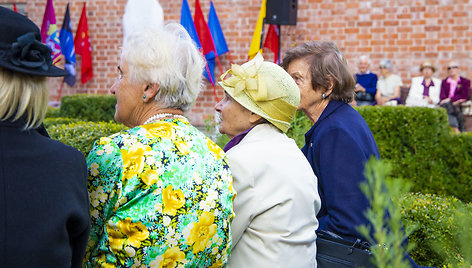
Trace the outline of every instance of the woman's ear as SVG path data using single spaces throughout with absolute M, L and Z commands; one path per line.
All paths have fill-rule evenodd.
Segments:
M 154 84 L 150 84 L 146 85 L 146 86 L 143 93 L 144 100 L 154 99 L 160 89 L 159 85 L 155 83 Z
M 325 92 L 326 96 L 329 96 L 332 92 L 334 88 L 334 80 L 332 76 L 330 75 L 327 76 L 328 81 L 328 85 L 329 85 L 327 90 Z
M 249 120 L 251 124 L 253 124 L 260 120 L 261 119 L 263 118 L 259 115 L 255 113 L 251 112 L 250 117 L 249 115 Z

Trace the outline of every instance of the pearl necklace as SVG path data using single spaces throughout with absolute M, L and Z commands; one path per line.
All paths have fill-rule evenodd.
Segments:
M 176 118 L 185 119 L 186 121 L 186 117 L 182 115 L 175 114 L 169 113 L 157 113 L 146 120 L 142 125 L 150 123 L 166 118 L 170 117 L 171 118 Z

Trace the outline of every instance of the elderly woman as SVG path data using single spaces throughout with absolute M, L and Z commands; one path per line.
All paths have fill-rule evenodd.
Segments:
M 25 16 L 0 6 L 0 74 L 0 255 L 0 267 L 81 267 L 89 232 L 90 222 L 88 204 L 86 165 L 84 156 L 76 149 L 50 139 L 42 124 L 46 112 L 49 92 L 47 76 L 64 76 L 68 73 L 52 65 L 51 50 L 41 42 L 40 29 Z
M 364 213 L 370 204 L 358 185 L 365 182 L 364 167 L 367 160 L 372 157 L 379 158 L 379 153 L 373 136 L 368 126 L 360 114 L 349 105 L 354 95 L 355 81 L 350 73 L 345 59 L 335 44 L 331 42 L 309 42 L 288 51 L 283 60 L 282 65 L 293 78 L 299 88 L 301 95 L 301 100 L 298 109 L 303 111 L 314 124 L 312 128 L 305 134 L 305 145 L 302 150 L 319 181 L 318 188 L 321 199 L 321 209 L 317 215 L 320 230 L 326 230 L 334 233 L 347 240 L 356 241 L 357 239 L 366 240 L 356 229 L 360 225 L 371 226 Z M 409 261 L 415 266 L 415 262 L 408 257 Z
M 408 96 L 406 100 L 406 106 L 413 106 L 428 107 L 433 108 L 437 107 L 439 103 L 439 99 L 441 84 L 441 80 L 437 78 L 433 77 L 433 72 L 434 73 L 436 69 L 430 61 L 424 61 L 420 66 L 420 71 L 423 76 L 416 77 L 412 78 L 410 90 Z
M 318 226 L 316 215 L 320 207 L 320 200 L 317 190 L 317 180 L 308 163 L 292 139 L 288 138 L 285 134 L 296 111 L 300 98 L 300 94 L 296 85 L 288 74 L 280 67 L 275 64 L 263 61 L 262 56 L 258 55 L 252 60 L 242 65 L 233 65 L 231 70 L 222 76 L 220 84 L 225 89 L 225 97 L 215 107 L 221 118 L 219 131 L 231 138 L 225 149 L 234 179 L 233 185 L 237 193 L 234 203 L 235 216 L 232 226 L 233 249 L 227 267 L 316 267 L 316 257 L 315 231 Z M 229 73 L 233 76 L 224 78 Z
M 169 24 L 158 29 L 135 32 L 129 36 L 122 50 L 118 79 L 110 90 L 117 98 L 115 119 L 131 129 L 97 140 L 87 159 L 89 170 L 89 189 L 91 204 L 92 229 L 86 255 L 86 265 L 93 267 L 103 266 L 138 267 L 220 267 L 226 263 L 231 249 L 230 223 L 233 217 L 232 206 L 232 179 L 223 151 L 203 134 L 191 125 L 184 115 L 195 101 L 200 89 L 203 69 L 203 58 L 185 30 L 179 24 Z
M 377 82 L 377 90 L 375 98 L 377 105 L 393 105 L 402 104 L 400 97 L 402 82 L 400 77 L 392 73 L 393 67 L 392 63 L 389 59 L 385 59 L 380 62 L 379 68 L 380 70 L 380 76 Z
M 293 78 L 300 89 L 301 99 L 298 109 L 303 111 L 314 124 L 305 136 L 306 144 L 301 150 L 307 158 L 319 180 L 319 191 L 322 203 L 320 211 L 317 216 L 320 223 L 320 229 L 331 231 L 349 240 L 355 240 L 361 236 L 356 230 L 357 226 L 370 224 L 363 213 L 370 205 L 366 198 L 359 188 L 359 184 L 366 181 L 363 174 L 365 162 L 372 156 L 379 158 L 378 150 L 373 136 L 363 117 L 348 104 L 353 99 L 355 82 L 341 53 L 335 44 L 331 42 L 310 42 L 289 50 L 284 57 L 282 65 Z
M 446 109 L 448 114 L 448 117 L 450 125 L 456 133 L 460 132 L 465 130 L 465 123 L 463 113 L 460 105 L 464 102 L 470 97 L 471 83 L 469 79 L 460 76 L 460 72 L 459 65 L 454 61 L 449 62 L 447 69 L 448 71 L 448 77 L 442 81 L 440 95 L 440 106 Z

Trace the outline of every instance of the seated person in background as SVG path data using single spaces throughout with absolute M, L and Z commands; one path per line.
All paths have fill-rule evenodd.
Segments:
M 459 75 L 459 66 L 456 61 L 451 61 L 448 65 L 447 69 L 448 71 L 448 77 L 442 81 L 441 89 L 440 94 L 440 106 L 446 109 L 448 114 L 449 123 L 456 133 L 460 131 L 464 131 L 465 125 L 463 114 L 461 109 L 460 104 L 464 102 L 469 98 L 470 92 L 470 80 L 463 77 Z
M 432 108 L 436 107 L 439 103 L 439 97 L 441 85 L 441 80 L 432 76 L 436 69 L 435 68 L 430 61 L 424 61 L 420 66 L 420 72 L 424 75 L 422 76 L 412 78 L 411 86 L 409 92 L 408 96 L 406 100 L 406 106 L 413 106 L 428 107 Z
M 369 67 L 370 63 L 370 59 L 366 55 L 362 55 L 359 59 L 358 66 L 359 73 L 355 74 L 356 85 L 355 87 L 356 97 L 356 101 L 358 106 L 368 105 L 372 105 L 375 100 L 375 97 L 377 89 L 377 82 L 378 78 L 376 74 L 370 72 Z
M 284 134 L 288 129 L 300 101 L 300 92 L 295 82 L 279 65 L 264 61 L 261 55 L 257 55 L 254 59 L 242 65 L 233 65 L 231 70 L 223 75 L 220 84 L 225 89 L 225 97 L 214 108 L 220 115 L 219 131 L 231 138 L 225 149 L 234 179 L 233 186 L 237 193 L 234 202 L 235 217 L 231 225 L 233 246 L 227 267 L 316 267 L 316 230 L 318 226 L 316 215 L 320 209 L 321 203 L 317 188 L 317 180 L 307 160 L 294 142 Z M 228 72 L 233 76 L 224 78 Z
M 386 105 L 391 105 L 402 104 L 400 97 L 400 88 L 402 84 L 401 78 L 399 76 L 392 73 L 393 65 L 390 59 L 385 59 L 380 62 L 379 68 L 380 70 L 380 76 L 377 83 L 377 91 L 375 96 L 376 104 L 381 106 Z

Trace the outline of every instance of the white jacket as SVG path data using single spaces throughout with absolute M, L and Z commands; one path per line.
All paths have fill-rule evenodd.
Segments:
M 437 107 L 440 100 L 441 80 L 433 77 L 432 80 L 435 85 L 429 88 L 429 95 L 433 102 L 433 104 L 429 104 L 423 97 L 424 85 L 423 87 L 422 83 L 425 77 L 421 76 L 412 78 L 412 81 L 410 89 L 405 105 L 407 106 L 411 106 L 428 107 L 432 108 Z
M 305 157 L 294 141 L 270 124 L 262 124 L 253 128 L 240 143 L 227 152 L 227 157 L 234 177 L 233 186 L 237 193 L 234 202 L 235 217 L 231 225 L 233 244 L 232 252 L 227 265 L 228 268 L 251 267 L 263 268 L 290 267 L 316 267 L 316 235 L 315 231 L 318 227 L 316 216 L 320 208 L 321 203 L 317 188 L 317 179 Z

